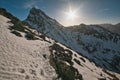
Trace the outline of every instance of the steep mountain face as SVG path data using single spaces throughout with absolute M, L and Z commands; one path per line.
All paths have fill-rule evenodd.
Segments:
M 4 9 L 0 9 L 0 55 L 0 80 L 90 80 L 88 79 L 95 80 L 118 80 L 120 79 L 120 75 L 118 74 L 107 70 L 96 66 L 93 62 L 90 61 L 86 58 L 72 50 L 57 42 L 52 39 L 45 36 L 40 33 L 38 34 L 36 30 L 31 28 L 27 24 L 20 21 L 20 20 L 13 16 Z
M 109 24 L 102 24 L 99 26 L 103 26 L 101 27 L 105 28 L 110 31 L 114 33 L 116 33 L 120 35 L 120 23 L 119 23 L 115 25 Z
M 56 40 L 58 40 L 59 38 L 60 42 L 64 42 L 64 44 L 66 40 L 66 36 L 64 36 L 64 32 L 62 30 L 64 27 L 55 20 L 49 17 L 43 12 L 39 9 L 36 9 L 34 6 L 30 11 L 30 13 L 25 21 L 26 22 L 32 26 L 36 29 L 38 29 L 36 30 L 44 34 L 45 35 L 46 35 Z M 61 37 L 62 35 L 62 39 Z
M 31 26 L 35 28 L 40 32 L 50 37 L 63 44 L 64 44 L 72 49 L 76 51 L 80 54 L 86 57 L 90 60 L 96 63 L 96 65 L 100 66 L 101 67 L 115 72 L 120 73 L 120 39 L 120 35 L 113 33 L 105 29 L 100 26 L 96 25 L 90 25 L 80 24 L 82 25 L 68 27 L 66 28 L 60 25 L 59 23 L 52 19 L 47 16 L 45 16 L 47 15 L 40 10 L 41 9 L 32 8 L 28 17 L 25 21 L 26 22 L 30 24 Z M 44 26 L 44 30 L 43 28 Z M 42 25 L 43 24 L 45 25 Z

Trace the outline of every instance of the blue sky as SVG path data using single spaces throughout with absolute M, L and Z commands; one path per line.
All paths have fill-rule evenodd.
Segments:
M 0 0 L 0 7 L 6 8 L 8 11 L 20 19 L 23 20 L 26 18 L 29 13 L 29 10 L 34 6 L 41 9 L 42 10 L 49 16 L 55 19 L 61 23 L 62 24 L 67 26 L 70 25 L 74 25 L 82 23 L 89 24 L 94 24 L 107 23 L 111 23 L 115 24 L 119 22 L 120 22 L 120 0 Z M 66 20 L 66 15 L 62 12 L 67 12 L 69 8 L 69 6 L 71 6 L 74 12 L 75 9 L 76 10 L 78 11 L 76 13 L 78 17 L 74 21 L 70 20 Z

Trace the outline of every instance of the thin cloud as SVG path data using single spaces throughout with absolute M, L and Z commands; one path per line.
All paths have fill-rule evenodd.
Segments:
M 106 9 L 99 10 L 98 12 L 101 13 L 109 11 L 111 9 L 106 8 Z
M 39 3 L 43 0 L 29 0 L 22 6 L 26 9 L 28 9 L 34 7 L 38 7 L 37 4 L 38 3 Z

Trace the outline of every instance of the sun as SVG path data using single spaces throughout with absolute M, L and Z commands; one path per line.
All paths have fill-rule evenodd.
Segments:
M 70 10 L 67 14 L 68 19 L 74 20 L 76 17 L 76 16 L 75 12 L 71 10 L 71 12 Z
M 71 21 L 75 20 L 76 17 L 77 19 L 77 15 L 76 10 L 72 10 L 70 7 L 68 12 L 65 12 L 68 20 L 73 20 Z
M 62 11 L 62 16 L 64 17 L 61 17 L 61 23 L 62 21 L 65 26 L 75 25 L 80 23 L 81 19 L 80 19 L 82 15 L 81 14 L 81 7 L 79 6 L 76 7 L 69 4 L 69 5 L 65 7 L 67 8 L 62 9 L 61 13 Z

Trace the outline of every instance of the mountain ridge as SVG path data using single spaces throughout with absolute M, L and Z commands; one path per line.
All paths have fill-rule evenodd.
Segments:
M 120 35 L 120 23 L 114 25 L 112 24 L 101 24 L 99 25 L 106 29 L 114 33 L 116 33 Z
M 104 28 L 98 25 L 84 25 L 83 23 L 82 25 L 78 25 L 78 29 L 76 29 L 76 31 L 73 31 L 73 29 L 69 29 L 70 27 L 67 27 L 67 28 L 61 28 L 59 29 L 60 26 L 59 25 L 56 25 L 57 23 L 55 25 L 54 23 L 51 23 L 51 20 L 48 19 L 49 23 L 51 23 L 51 25 L 48 25 L 46 24 L 43 26 L 42 27 L 46 28 L 44 30 L 42 28 L 40 28 L 41 26 L 40 25 L 37 25 L 37 24 L 40 24 L 42 22 L 39 20 L 39 21 L 36 21 L 34 20 L 34 18 L 41 18 L 42 17 L 36 14 L 32 16 L 32 17 L 30 15 L 33 15 L 30 12 L 29 17 L 31 17 L 31 19 L 33 19 L 33 21 L 35 21 L 37 24 L 32 24 L 33 22 L 31 21 L 28 18 L 25 20 L 25 22 L 28 22 L 33 27 L 36 28 L 38 31 L 54 39 L 57 41 L 69 47 L 72 49 L 80 53 L 82 53 L 82 55 L 83 55 L 97 64 L 97 65 L 101 66 L 101 67 L 106 68 L 106 69 L 111 70 L 120 73 L 120 70 L 118 66 L 120 66 L 119 62 L 115 66 L 113 69 L 111 68 L 114 63 L 114 60 L 116 62 L 115 57 L 117 55 L 118 59 L 119 59 L 120 55 L 119 53 L 120 53 L 120 49 L 119 49 L 120 45 L 119 44 L 120 44 L 120 36 L 107 30 L 108 30 L 103 28 Z M 49 34 L 45 34 L 47 29 L 49 31 Z M 109 54 L 110 56 L 107 56 L 106 54 Z M 110 60 L 110 63 L 109 62 L 105 62 L 107 61 Z M 36 28 L 36 25 L 37 25 L 37 27 L 39 27 L 39 28 Z M 73 28 L 76 28 L 76 26 L 73 27 Z M 45 21 L 47 18 L 45 18 Z M 35 15 L 37 15 L 36 17 Z M 45 24 L 46 22 L 44 22 Z M 80 28 L 79 26 L 81 26 Z M 114 47 L 114 49 L 112 49 Z M 91 55 L 90 53 L 92 53 Z M 98 55 L 100 56 L 98 57 Z M 57 30 L 56 27 L 57 27 Z

